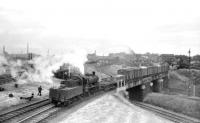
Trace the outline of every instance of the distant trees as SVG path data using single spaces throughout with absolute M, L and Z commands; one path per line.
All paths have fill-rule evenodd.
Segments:
M 162 63 L 169 63 L 167 64 L 171 65 L 177 64 L 177 62 L 174 54 L 161 54 L 160 56 L 162 60 Z
M 192 57 L 191 56 L 191 61 L 189 61 L 189 56 L 183 55 L 166 54 L 161 54 L 160 56 L 162 60 L 162 63 L 167 63 L 172 66 L 176 65 L 178 69 L 184 68 L 188 68 L 190 67 L 194 69 L 200 69 L 200 55 L 196 55 Z
M 179 69 L 184 68 L 189 68 L 190 63 L 189 62 L 189 57 L 184 55 L 177 55 L 175 56 L 178 61 L 178 63 L 177 61 L 178 67 Z
M 191 64 L 192 66 L 191 67 L 196 69 L 200 69 L 200 55 L 196 55 L 192 57 L 192 61 Z
M 109 56 L 97 56 L 93 54 L 92 58 L 98 62 L 97 58 L 98 59 L 115 59 L 113 60 L 111 60 L 110 64 L 117 64 L 129 66 L 135 67 L 142 66 L 151 66 L 155 64 L 164 64 L 166 63 L 170 65 L 175 67 L 176 68 L 189 68 L 189 58 L 187 55 L 183 55 L 165 54 L 160 54 L 162 55 L 157 54 L 153 54 L 146 52 L 148 53 L 142 54 L 137 54 L 133 51 L 131 49 L 129 53 L 122 52 L 118 53 L 110 53 Z M 191 68 L 195 66 L 196 67 L 197 65 L 200 69 L 200 55 L 197 55 L 191 58 Z M 113 58 L 118 58 L 116 59 Z
M 181 55 L 167 54 L 163 54 L 161 55 L 160 55 L 162 59 L 162 60 L 163 63 L 167 63 L 172 66 L 176 65 L 178 69 L 183 68 L 189 68 L 189 57 L 185 55 Z
M 196 55 L 192 57 L 193 62 L 194 61 L 196 61 L 200 62 L 200 55 Z

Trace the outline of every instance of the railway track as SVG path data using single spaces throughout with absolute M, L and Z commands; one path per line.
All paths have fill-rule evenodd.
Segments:
M 53 113 L 57 111 L 59 108 L 55 107 L 55 105 L 51 104 L 47 104 L 49 105 L 46 105 L 42 107 L 41 107 L 38 109 L 32 112 L 31 112 L 14 123 L 38 123 L 40 122 L 49 116 Z
M 0 115 L 0 123 L 36 123 L 41 122 L 50 116 L 57 111 L 58 111 L 63 107 L 57 107 L 53 104 L 51 103 L 49 99 L 43 99 L 43 100 L 35 102 L 13 109 L 9 111 L 9 110 L 5 112 L 1 112 Z M 85 98 L 75 102 L 79 103 L 77 102 L 83 102 L 83 101 L 96 96 L 104 94 L 105 93 L 98 92 L 100 93 L 95 93 L 95 94 Z M 73 102 L 73 103 L 66 107 L 66 108 L 77 104 Z M 114 91 L 112 91 L 107 92 L 110 93 Z
M 47 118 L 51 118 L 54 115 L 58 115 L 56 114 L 60 111 L 62 112 L 63 111 L 65 110 L 66 111 L 75 106 L 89 99 L 91 99 L 107 93 L 113 93 L 113 91 L 107 91 L 109 92 L 104 93 L 106 92 L 102 93 L 103 92 L 96 93 L 90 96 L 80 99 L 76 100 L 73 102 L 72 102 L 67 106 L 55 107 L 55 105 L 54 104 L 50 104 L 45 107 L 41 108 L 37 111 L 33 112 L 31 115 L 27 115 L 27 117 L 23 118 L 17 122 L 15 123 L 33 123 L 48 122 L 49 119 Z M 62 109 L 64 110 L 61 111 L 61 108 Z
M 34 110 L 38 108 L 40 108 L 44 106 L 49 105 L 50 103 L 49 99 L 45 99 L 34 103 L 32 103 L 28 105 L 26 105 L 22 107 L 20 107 L 16 109 L 11 110 L 7 112 L 1 113 L 0 116 L 0 123 L 5 122 L 11 121 L 13 119 L 21 115 L 29 112 Z
M 160 116 L 176 123 L 200 123 L 200 120 L 190 117 L 182 115 L 172 112 L 158 108 L 159 107 L 151 106 L 151 105 L 140 102 L 138 102 L 134 101 L 133 104 L 135 104 L 135 105 L 150 111 L 155 113 L 156 114 Z
M 134 101 L 133 104 L 135 104 L 135 105 L 150 111 L 155 113 L 156 114 L 160 116 L 176 123 L 200 123 L 200 120 L 187 116 L 182 115 L 169 111 L 153 106 L 151 106 L 151 105 L 140 102 L 138 102 Z
M 135 101 L 131 103 L 146 110 L 153 112 L 161 117 L 162 117 L 169 120 L 174 122 L 177 123 L 200 123 L 200 120 L 187 116 L 181 115 L 177 113 L 172 112 L 167 110 L 162 109 L 151 105 L 140 102 Z M 127 103 L 123 100 L 123 99 L 118 96 L 114 95 L 116 98 L 124 103 L 126 103 L 126 105 L 131 105 Z
M 14 81 L 14 78 L 8 77 L 10 78 L 0 78 L 0 84 L 4 84 L 9 82 Z

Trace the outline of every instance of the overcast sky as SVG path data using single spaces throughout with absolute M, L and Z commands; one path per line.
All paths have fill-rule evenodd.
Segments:
M 13 52 L 18 52 L 25 51 L 26 43 L 29 42 L 32 51 L 37 52 L 45 52 L 49 49 L 51 53 L 58 52 L 63 52 L 67 49 L 76 47 L 85 49 L 90 52 L 97 50 L 97 53 L 101 53 L 124 50 L 131 48 L 137 53 L 153 52 L 154 53 L 164 53 L 187 54 L 190 47 L 193 55 L 200 54 L 200 2 L 189 0 L 136 0 L 125 1 L 127 0 L 71 0 L 53 0 L 55 1 L 47 0 L 0 0 L 0 44 L 1 46 L 5 45 L 8 51 Z

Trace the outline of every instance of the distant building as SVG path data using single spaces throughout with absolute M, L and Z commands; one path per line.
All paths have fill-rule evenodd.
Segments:
M 94 65 L 94 62 L 97 66 L 101 66 L 114 64 L 118 62 L 119 61 L 119 57 L 113 56 L 108 55 L 110 56 L 97 56 L 96 53 L 97 52 L 90 54 L 87 55 L 87 57 L 88 61 L 85 63 L 93 63 Z
M 35 57 L 38 57 L 39 55 L 32 53 L 26 52 L 28 53 L 20 54 L 10 54 L 7 52 L 6 51 L 4 45 L 3 48 L 3 56 L 9 60 L 23 60 L 21 61 L 31 60 Z
M 27 53 L 29 54 L 8 54 L 6 57 L 10 60 L 29 60 L 33 59 L 33 54 L 31 53 Z
M 121 53 L 110 53 L 109 56 L 112 57 L 118 57 L 122 59 L 126 57 L 128 55 L 124 52 L 119 52 Z M 134 54 L 133 54 L 131 55 L 136 55 Z
M 98 59 L 96 53 L 97 52 L 90 54 L 87 55 L 88 62 L 89 61 L 96 61 Z

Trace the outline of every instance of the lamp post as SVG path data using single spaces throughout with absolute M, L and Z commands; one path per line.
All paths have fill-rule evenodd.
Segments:
M 190 54 L 191 52 L 189 48 L 188 54 L 189 58 L 188 57 L 189 63 L 188 68 L 189 66 L 189 74 L 191 79 L 191 77 L 190 64 Z M 192 83 L 189 79 L 188 84 L 188 95 L 189 97 L 190 93 L 191 83 Z
M 197 96 L 195 94 L 195 88 L 196 90 L 195 85 L 195 80 L 193 80 L 193 96 Z
M 191 55 L 191 51 L 190 48 L 188 52 L 189 56 L 189 69 L 191 81 L 191 83 L 190 83 L 193 87 L 193 96 L 195 96 L 195 83 L 193 79 L 193 73 L 192 75 L 190 68 L 191 70 L 191 60 L 190 53 Z
M 189 56 L 189 71 L 190 69 L 190 62 L 191 60 L 190 55 L 191 53 L 190 48 L 188 52 Z

